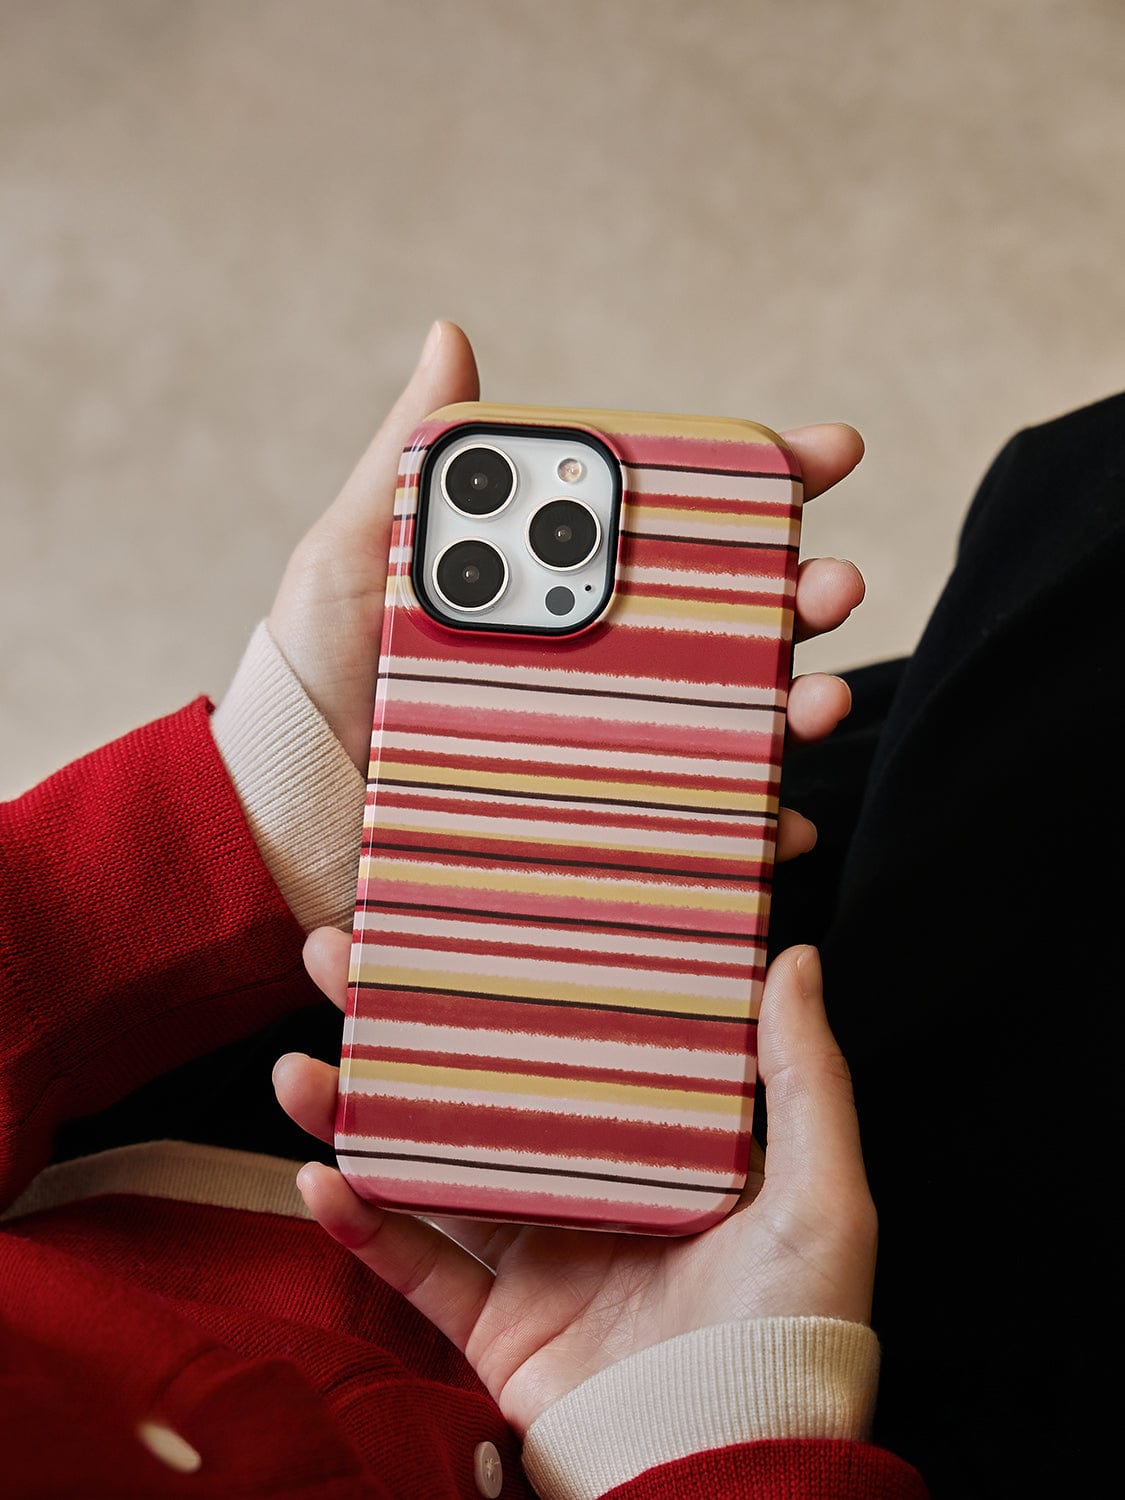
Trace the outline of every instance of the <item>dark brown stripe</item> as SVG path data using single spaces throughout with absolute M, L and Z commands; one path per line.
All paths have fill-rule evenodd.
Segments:
M 648 694 L 587 688 L 574 688 L 539 684 L 527 681 L 506 681 L 438 675 L 381 671 L 376 675 L 380 679 L 422 682 L 472 687 L 484 687 L 529 692 L 605 698 L 709 708 L 730 709 L 744 711 L 785 712 L 784 704 L 752 704 L 730 703 L 715 699 L 699 699 L 678 697 L 666 694 Z
M 351 981 L 349 988 L 356 990 L 401 991 L 409 993 L 451 995 L 456 997 L 556 1007 L 567 1009 L 615 1012 L 627 1014 L 635 1013 L 677 1019 L 757 1025 L 757 1018 L 748 1016 L 713 1015 L 695 1012 L 682 1012 L 654 1007 L 637 1007 L 584 1000 L 580 1002 L 559 1000 L 532 996 L 502 994 L 402 984 L 387 984 L 376 981 Z
M 765 874 L 742 874 L 729 871 L 705 855 L 693 856 L 687 853 L 682 857 L 689 862 L 694 858 L 707 867 L 694 870 L 660 864 L 636 865 L 573 859 L 549 858 L 532 854 L 496 853 L 477 848 L 465 849 L 440 845 L 379 843 L 377 823 L 361 845 L 361 853 L 369 857 L 385 851 L 401 852 L 423 856 L 448 856 L 454 863 L 461 861 L 490 860 L 512 865 L 566 867 L 594 872 L 615 871 L 653 875 L 697 883 L 701 878 L 709 880 L 714 888 L 731 882 L 769 885 L 773 877 Z
M 693 1184 L 654 1177 L 637 1177 L 553 1167 L 544 1167 L 412 1153 L 383 1152 L 351 1148 L 341 1144 L 337 1149 L 342 1157 L 415 1162 L 484 1170 L 510 1171 L 531 1175 L 609 1182 L 706 1193 L 710 1195 L 734 1189 L 712 1185 Z
M 536 793 L 521 789 L 511 791 L 488 787 L 487 797 L 517 797 L 525 799 L 568 803 L 615 806 L 630 808 L 645 807 L 659 811 L 700 812 L 697 806 L 658 802 L 641 803 L 635 800 L 582 796 L 570 796 L 560 793 Z M 481 796 L 481 789 L 436 781 L 422 782 L 379 777 L 379 785 L 400 787 L 419 791 L 438 790 L 466 793 Z M 753 816 L 769 822 L 776 821 L 778 814 L 767 810 L 725 809 L 712 806 L 705 809 L 706 817 L 742 817 Z

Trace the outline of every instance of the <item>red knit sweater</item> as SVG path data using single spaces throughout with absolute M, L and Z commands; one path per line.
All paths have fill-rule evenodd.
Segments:
M 118 1191 L 17 1215 L 0 1225 L 0 1491 L 11 1496 L 369 1496 L 425 1500 L 479 1496 L 480 1444 L 493 1443 L 502 1465 L 502 1497 L 535 1495 L 520 1465 L 520 1443 L 463 1356 L 416 1311 L 308 1220 Z M 9 1206 L 48 1162 L 57 1125 L 102 1109 L 161 1073 L 246 1035 L 316 998 L 301 964 L 302 934 L 262 862 L 210 733 L 208 700 L 203 699 L 79 761 L 0 811 L 0 1205 Z M 621 1500 L 706 1496 L 918 1500 L 927 1492 L 913 1468 L 869 1444 L 825 1440 L 772 1440 L 711 1450 L 656 1467 L 610 1492 Z M 202 1462 L 185 1473 L 154 1453 L 144 1423 L 179 1433 Z

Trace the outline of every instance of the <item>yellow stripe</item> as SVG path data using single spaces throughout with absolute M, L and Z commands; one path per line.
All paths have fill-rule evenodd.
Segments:
M 717 1014 L 734 1019 L 746 1019 L 749 999 L 749 984 L 746 999 L 727 1000 L 682 993 L 597 985 L 593 982 L 567 982 L 555 980 L 534 980 L 522 977 L 469 974 L 459 971 L 426 970 L 381 964 L 377 959 L 365 961 L 361 954 L 354 982 L 379 984 L 396 988 L 421 988 L 448 991 L 470 990 L 516 998 L 525 997 L 537 1000 L 557 1000 L 568 1004 L 583 1005 L 595 1000 L 600 1004 L 616 1004 L 641 1012 L 680 1010 L 693 1014 Z
M 742 1116 L 751 1105 L 748 1099 L 680 1089 L 658 1089 L 654 1087 L 494 1072 L 478 1069 L 454 1069 L 367 1059 L 350 1059 L 353 1078 L 379 1082 L 414 1083 L 460 1089 L 473 1089 L 493 1095 L 501 1093 L 552 1098 L 564 1098 L 687 1110 L 737 1118 Z
M 632 615 L 656 615 L 715 622 L 748 623 L 770 626 L 780 637 L 787 622 L 792 616 L 792 610 L 783 606 L 725 604 L 666 598 L 662 596 L 631 592 L 618 596 L 615 607 L 617 617 L 627 623 Z
M 370 855 L 360 858 L 360 880 L 387 882 L 393 887 L 408 883 L 444 887 L 452 893 L 469 890 L 554 897 L 567 901 L 628 903 L 643 909 L 656 906 L 725 913 L 755 918 L 769 911 L 769 892 L 748 890 L 720 891 L 698 886 L 686 889 L 660 883 L 644 886 L 639 883 L 596 879 L 592 875 L 543 877 L 494 869 L 475 869 L 470 866 L 431 865 Z
M 537 793 L 556 798 L 563 797 L 600 800 L 609 799 L 650 807 L 666 804 L 743 812 L 774 811 L 777 798 L 767 793 L 737 792 L 667 786 L 656 780 L 645 784 L 611 781 L 587 781 L 575 778 L 528 775 L 513 771 L 491 771 L 450 767 L 424 766 L 384 759 L 380 762 L 379 775 L 383 781 L 400 780 L 428 786 L 459 786 L 485 791 L 496 789 L 523 795 Z
M 579 424 L 610 436 L 617 432 L 623 435 L 698 438 L 735 443 L 769 444 L 790 453 L 788 446 L 776 432 L 761 424 L 734 418 L 598 409 L 515 406 L 493 403 L 457 403 L 434 412 L 429 420 L 499 422 L 554 426 Z M 788 483 L 801 482 L 795 477 L 782 474 L 776 477 Z
M 794 525 L 793 517 L 784 515 L 776 516 L 751 509 L 741 512 L 709 511 L 704 501 L 690 507 L 678 508 L 646 506 L 642 501 L 631 501 L 628 512 L 628 523 L 631 529 L 638 529 L 638 523 L 645 523 L 655 531 L 661 531 L 669 522 L 689 525 L 697 531 L 703 531 L 709 526 L 749 529 L 758 528 L 769 531 L 789 531 Z M 746 501 L 748 507 L 753 505 L 753 501 Z

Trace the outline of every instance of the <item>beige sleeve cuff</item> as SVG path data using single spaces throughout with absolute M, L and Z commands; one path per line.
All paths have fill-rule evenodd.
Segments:
M 227 693 L 211 715 L 211 728 L 220 754 L 233 781 L 261 855 L 297 921 L 307 932 L 322 924 L 350 929 L 354 904 L 366 784 L 280 652 L 264 620 L 256 628 Z
M 878 1381 L 879 1347 L 872 1329 L 860 1324 L 819 1317 L 782 1317 L 725 1323 L 667 1340 L 598 1372 L 548 1408 L 527 1430 L 522 1457 L 524 1471 L 541 1500 L 593 1500 L 647 1470 L 703 1450 L 764 1439 L 805 1437 L 863 1440 L 869 1433 Z

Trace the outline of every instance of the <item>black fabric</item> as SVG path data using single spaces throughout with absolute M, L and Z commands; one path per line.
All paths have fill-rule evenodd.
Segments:
M 994 462 L 967 514 L 954 571 L 912 658 L 904 665 L 867 767 L 864 795 L 831 898 L 833 870 L 818 873 L 812 906 L 786 894 L 803 880 L 799 862 L 781 874 L 776 939 L 822 945 L 830 1019 L 853 1072 L 868 1170 L 881 1221 L 874 1324 L 885 1348 L 875 1438 L 917 1464 L 937 1497 L 1096 1493 L 1113 1437 L 1110 1308 L 1116 1305 L 1118 1068 L 1121 1000 L 1122 676 L 1121 588 L 1125 577 L 1125 395 L 1016 435 Z M 786 769 L 786 800 L 805 809 L 807 779 L 816 797 L 832 796 L 832 743 L 793 754 Z M 852 798 L 862 757 L 844 738 Z M 826 853 L 840 856 L 840 835 L 833 830 Z
M 782 799 L 818 822 L 818 848 L 776 872 L 771 950 L 807 940 L 821 945 L 830 1018 L 853 1072 L 869 1177 L 880 1213 L 881 1241 L 874 1320 L 885 1353 L 874 1438 L 920 1467 L 936 1499 L 1096 1493 L 1113 1437 L 1104 1338 L 1116 1287 L 1116 1078 L 1121 1000 L 1122 675 L 1119 600 L 1125 576 L 1125 394 L 1016 435 L 998 455 L 969 508 L 954 569 L 914 654 L 850 672 L 854 712 L 830 741 L 787 756 Z M 341 1019 L 327 1002 L 150 1086 L 96 1121 L 77 1122 L 60 1141 L 56 1159 L 135 1140 L 174 1137 L 332 1162 L 331 1148 L 308 1140 L 281 1115 L 268 1080 L 274 1059 L 291 1048 L 336 1061 Z

